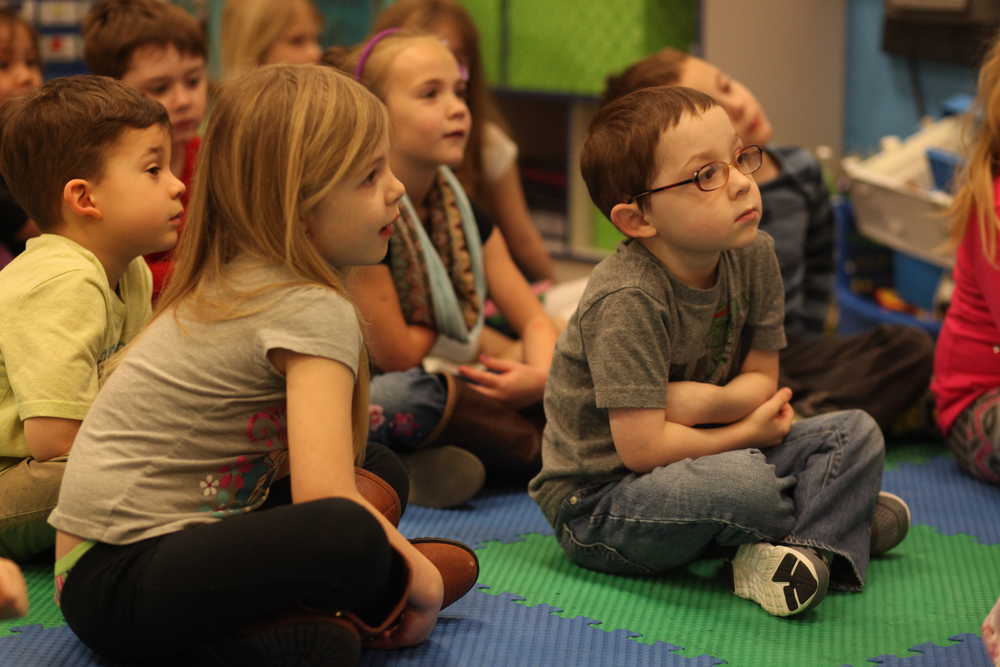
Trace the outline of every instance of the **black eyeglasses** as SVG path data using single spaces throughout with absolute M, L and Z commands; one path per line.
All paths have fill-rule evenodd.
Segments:
M 755 145 L 748 145 L 739 151 L 732 162 L 717 161 L 706 164 L 693 173 L 693 177 L 679 182 L 651 189 L 634 195 L 628 198 L 625 203 L 631 203 L 644 196 L 672 188 L 688 184 L 695 183 L 699 189 L 706 192 L 718 189 L 729 183 L 730 167 L 734 167 L 742 173 L 748 175 L 758 170 L 762 164 L 762 147 Z

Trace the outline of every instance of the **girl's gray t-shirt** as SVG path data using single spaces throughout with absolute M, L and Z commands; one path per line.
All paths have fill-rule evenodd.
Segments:
M 278 348 L 339 361 L 356 374 L 363 339 L 355 309 L 349 301 L 330 288 L 301 284 L 281 287 L 248 304 L 264 308 L 241 318 L 206 323 L 177 317 L 170 310 L 155 319 L 139 337 L 102 388 L 84 420 L 70 454 L 57 506 L 48 521 L 56 528 L 84 538 L 112 544 L 127 544 L 256 509 L 264 502 L 270 484 L 287 460 L 285 379 L 269 362 L 267 352 Z M 249 266 L 240 271 L 240 288 L 296 281 L 294 277 L 274 268 Z
M 585 485 L 622 478 L 629 472 L 615 450 L 607 410 L 621 408 L 664 409 L 670 381 L 695 381 L 723 385 L 738 374 L 749 349 L 780 350 L 786 343 L 783 327 L 783 286 L 771 236 L 759 231 L 755 240 L 746 247 L 722 252 L 715 285 L 707 289 L 691 288 L 673 276 L 665 266 L 637 240 L 625 241 L 594 269 L 581 302 L 557 344 L 545 392 L 546 427 L 543 440 L 543 469 L 529 484 L 529 491 L 552 521 L 563 495 Z

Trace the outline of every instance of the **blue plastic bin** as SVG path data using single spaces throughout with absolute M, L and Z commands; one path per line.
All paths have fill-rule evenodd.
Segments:
M 951 192 L 951 187 L 954 176 L 961 164 L 962 160 L 960 156 L 953 152 L 936 148 L 927 148 L 926 153 L 929 163 L 935 189 L 945 192 Z

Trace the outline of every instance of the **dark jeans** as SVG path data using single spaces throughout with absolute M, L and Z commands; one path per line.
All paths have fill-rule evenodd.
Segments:
M 884 450 L 882 435 L 872 418 L 860 410 L 827 414 L 797 421 L 781 444 L 763 449 L 747 448 L 678 461 L 643 474 L 630 473 L 616 482 L 580 490 L 564 500 L 555 524 L 556 536 L 570 560 L 586 568 L 614 574 L 653 575 L 673 569 L 722 548 L 763 541 L 819 548 L 839 556 L 834 560 L 831 583 L 840 589 L 861 590 L 869 561 L 871 516 L 881 484 Z
M 298 610 L 353 611 L 371 624 L 378 624 L 402 594 L 406 581 L 405 566 L 376 519 L 362 506 L 341 497 L 271 507 L 126 545 L 97 544 L 80 559 L 70 572 L 61 596 L 62 610 L 69 626 L 86 645 L 102 656 L 120 661 L 190 663 L 200 647 L 227 640 L 248 627 Z M 399 465 L 376 449 L 374 457 Z

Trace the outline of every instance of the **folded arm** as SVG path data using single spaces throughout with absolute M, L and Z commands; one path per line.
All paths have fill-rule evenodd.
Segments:
M 694 458 L 749 447 L 768 447 L 780 443 L 791 427 L 792 411 L 789 402 L 791 391 L 783 387 L 742 419 L 725 426 L 710 428 L 696 428 L 666 420 L 664 411 L 656 409 L 612 409 L 609 414 L 611 431 L 615 447 L 625 466 L 636 473 L 646 473 L 658 467 L 688 458 Z
M 778 370 L 778 351 L 751 350 L 744 361 L 740 373 L 728 383 L 722 386 L 699 382 L 688 381 L 670 382 L 667 387 L 665 413 L 668 421 L 687 426 L 702 424 L 730 424 L 744 418 L 774 394 L 777 388 Z

